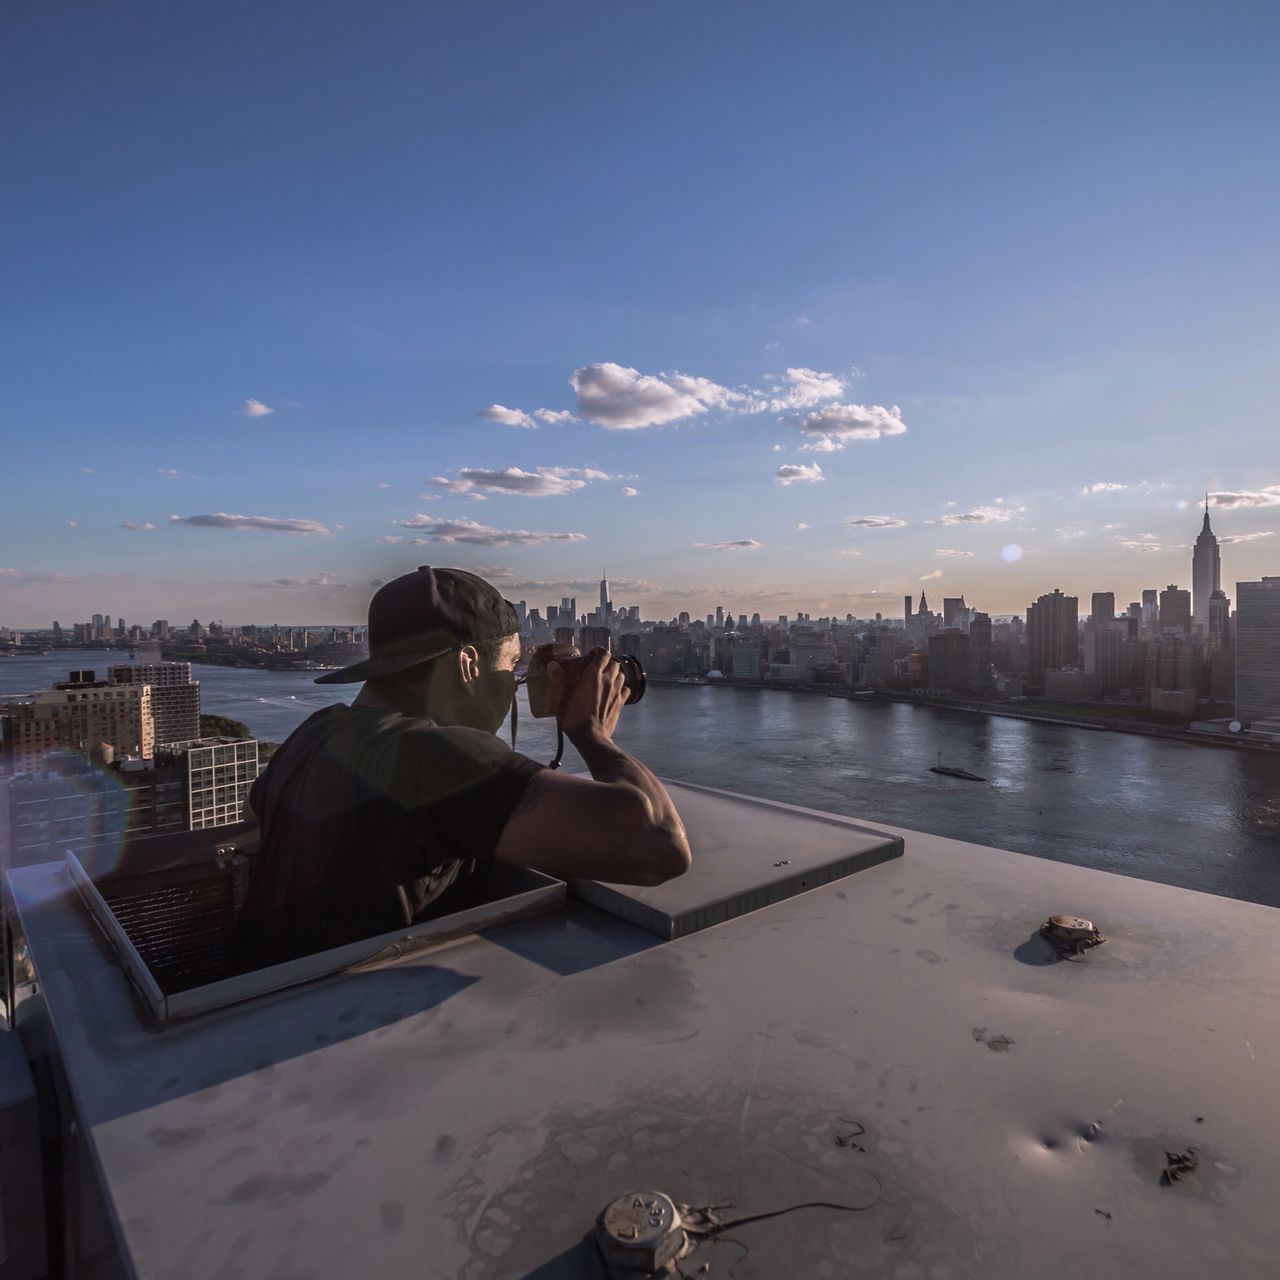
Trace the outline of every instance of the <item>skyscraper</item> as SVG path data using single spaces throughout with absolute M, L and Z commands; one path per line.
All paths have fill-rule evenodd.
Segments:
M 1026 620 L 1028 663 L 1027 678 L 1028 687 L 1043 691 L 1046 671 L 1074 665 L 1078 659 L 1078 598 L 1063 595 L 1058 588 L 1051 593 L 1043 595 L 1027 609 Z
M 86 755 L 105 747 L 115 756 L 153 757 L 155 744 L 150 685 L 137 685 L 121 687 L 94 680 L 94 672 L 71 672 L 72 678 L 50 690 L 36 691 L 28 700 L 10 702 L 0 708 L 0 758 L 11 773 L 38 770 L 44 757 L 56 749 L 69 749 Z
M 1211 530 L 1207 494 L 1202 527 L 1194 545 L 1192 569 L 1193 615 L 1194 621 L 1203 631 L 1207 631 L 1209 622 L 1209 602 L 1213 593 L 1221 588 L 1221 567 L 1218 540 Z
M 599 609 L 602 617 L 607 614 L 609 606 L 609 585 L 604 571 L 602 568 L 602 578 L 599 584 Z
M 968 626 L 968 611 L 963 596 L 950 598 L 944 597 L 943 604 L 943 626 L 947 629 L 959 629 L 967 632 Z
M 1215 649 L 1224 650 L 1230 648 L 1230 600 L 1220 588 L 1211 594 L 1209 606 L 1208 637 Z
M 983 612 L 975 612 L 969 627 L 969 690 L 975 694 L 984 695 L 990 693 L 993 685 L 992 674 L 992 627 L 990 616 Z
M 1236 718 L 1247 727 L 1262 719 L 1280 721 L 1280 576 L 1270 576 L 1255 582 L 1237 582 L 1235 623 L 1236 665 Z
M 936 692 L 965 692 L 969 687 L 970 678 L 969 661 L 969 637 L 958 628 L 948 628 L 928 638 L 928 662 L 927 677 L 929 690 Z
M 1115 597 L 1114 592 L 1093 592 L 1091 603 L 1091 620 L 1095 622 L 1109 622 L 1115 618 Z
M 1156 589 L 1143 589 L 1141 607 L 1141 622 L 1143 631 L 1149 634 L 1153 634 L 1157 628 L 1158 620 L 1158 593 Z
M 1163 633 L 1170 630 L 1176 630 L 1190 635 L 1192 628 L 1192 608 L 1191 593 L 1170 583 L 1159 595 L 1159 631 Z
M 200 738 L 200 684 L 191 678 L 191 664 L 186 662 L 164 662 L 159 660 L 157 645 L 153 652 L 139 653 L 141 660 L 137 665 L 114 665 L 107 670 L 110 685 L 151 685 L 151 702 L 154 725 L 154 740 L 157 745 Z

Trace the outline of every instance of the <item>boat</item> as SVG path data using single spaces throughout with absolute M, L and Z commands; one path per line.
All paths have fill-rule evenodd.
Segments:
M 931 772 L 951 777 L 978 782 L 986 782 L 986 778 L 972 773 L 963 769 L 951 766 L 936 765 L 931 767 Z
M 930 771 L 945 776 L 976 782 L 986 782 L 986 778 L 955 766 L 948 766 L 941 763 L 940 754 L 938 763 L 931 767 Z

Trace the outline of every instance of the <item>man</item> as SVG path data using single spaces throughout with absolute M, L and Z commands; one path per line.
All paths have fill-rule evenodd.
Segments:
M 251 969 L 398 929 L 448 908 L 442 898 L 467 860 L 493 858 L 560 877 L 587 877 L 640 885 L 656 885 L 689 869 L 690 853 L 681 820 L 661 782 L 611 740 L 626 695 L 619 666 L 598 652 L 571 688 L 557 663 L 548 668 L 560 727 L 586 763 L 592 779 L 553 772 L 502 744 L 495 736 L 513 705 L 521 649 L 515 608 L 484 580 L 463 570 L 421 568 L 384 585 L 369 604 L 369 659 L 318 678 L 317 683 L 366 683 L 352 705 L 338 704 L 315 713 L 286 740 L 252 789 L 250 803 L 263 829 L 240 919 L 241 965 Z

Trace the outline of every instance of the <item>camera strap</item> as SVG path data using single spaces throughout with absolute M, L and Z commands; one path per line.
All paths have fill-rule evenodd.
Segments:
M 518 687 L 513 694 L 511 713 L 511 741 L 512 751 L 516 749 L 518 730 L 518 700 L 519 692 Z M 564 735 L 562 729 L 557 722 L 557 748 L 555 758 L 546 766 L 551 770 L 558 770 L 561 764 L 564 751 Z

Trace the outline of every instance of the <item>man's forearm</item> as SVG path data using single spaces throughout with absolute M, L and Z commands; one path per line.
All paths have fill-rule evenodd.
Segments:
M 622 749 L 607 735 L 594 728 L 568 733 L 570 740 L 578 751 L 595 781 L 629 785 L 639 791 L 649 803 L 655 825 L 662 827 L 685 842 L 683 825 L 673 803 L 663 785 L 649 769 Z

